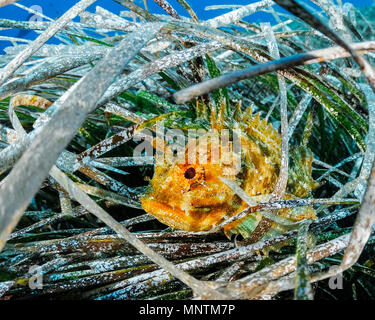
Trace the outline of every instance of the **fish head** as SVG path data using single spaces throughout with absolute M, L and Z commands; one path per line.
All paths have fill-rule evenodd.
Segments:
M 200 231 L 209 230 L 222 221 L 234 208 L 237 204 L 238 198 L 234 193 L 219 177 L 236 180 L 236 169 L 241 157 L 232 154 L 231 144 L 226 149 L 219 143 L 214 143 L 208 139 L 203 143 L 193 146 L 196 141 L 189 141 L 182 155 L 172 161 L 156 161 L 155 172 L 147 191 L 141 198 L 141 204 L 145 211 L 155 216 L 158 220 L 174 229 L 189 231 Z M 167 148 L 166 154 L 172 154 L 171 150 Z

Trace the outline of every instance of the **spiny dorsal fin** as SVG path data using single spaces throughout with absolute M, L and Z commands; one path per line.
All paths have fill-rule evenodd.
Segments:
M 234 120 L 238 122 L 241 122 L 242 116 L 242 105 L 240 100 L 235 107 L 234 109 L 233 116 Z
M 249 113 L 245 113 L 242 119 L 242 124 L 244 127 L 245 131 L 249 136 L 258 140 L 262 142 L 264 146 L 268 148 L 273 156 L 280 161 L 281 145 L 281 136 L 265 119 L 261 120 L 260 117 L 260 112 L 254 115 L 249 116 Z
M 243 122 L 247 122 L 248 120 L 252 118 L 252 108 L 250 105 L 244 112 L 242 116 L 242 117 L 241 121 Z

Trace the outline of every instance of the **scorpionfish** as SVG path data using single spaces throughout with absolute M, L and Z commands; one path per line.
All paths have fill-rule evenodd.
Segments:
M 160 161 L 156 163 L 154 175 L 145 193 L 140 199 L 142 207 L 160 221 L 173 229 L 195 232 L 211 230 L 248 207 L 248 205 L 225 181 L 231 180 L 255 201 L 261 202 L 272 194 L 279 176 L 281 159 L 281 135 L 265 120 L 260 120 L 260 113 L 253 115 L 251 108 L 241 111 L 240 105 L 230 115 L 224 117 L 222 112 L 210 117 L 211 129 L 219 131 L 236 126 L 240 136 L 241 150 L 236 157 L 233 152 L 233 134 L 226 146 L 210 138 L 210 131 L 197 138 L 188 140 L 182 153 L 173 161 Z M 305 146 L 297 146 L 290 150 L 287 189 L 282 199 L 292 199 L 306 197 L 319 185 L 311 176 L 313 156 L 311 151 Z M 249 242 L 255 242 L 285 232 L 286 227 L 265 217 L 263 211 L 249 212 L 246 216 L 223 225 L 223 230 L 228 239 L 239 234 Z M 306 219 L 316 219 L 313 207 L 297 207 L 274 210 L 269 212 L 293 223 Z M 166 144 L 165 153 L 172 153 L 172 146 Z M 187 160 L 195 158 L 195 164 Z M 240 169 L 234 170 L 236 162 Z

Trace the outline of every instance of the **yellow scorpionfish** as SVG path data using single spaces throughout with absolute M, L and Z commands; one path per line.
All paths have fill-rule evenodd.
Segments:
M 172 162 L 160 161 L 155 164 L 155 173 L 145 193 L 141 198 L 141 204 L 145 211 L 153 215 L 156 219 L 174 229 L 195 232 L 211 230 L 248 207 L 247 203 L 240 198 L 225 181 L 231 180 L 255 201 L 261 202 L 272 194 L 279 175 L 281 158 L 281 135 L 265 120 L 261 120 L 259 114 L 253 115 L 250 107 L 242 113 L 240 105 L 229 116 L 223 116 L 224 112 L 220 111 L 215 117 L 210 116 L 211 130 L 215 129 L 219 132 L 224 129 L 233 128 L 235 122 L 240 134 L 241 150 L 237 157 L 233 153 L 233 136 L 226 147 L 210 138 L 210 132 L 195 139 L 188 140 L 183 153 Z M 308 196 L 312 190 L 318 186 L 311 176 L 313 155 L 311 151 L 304 146 L 297 146 L 290 151 L 287 189 L 283 199 L 294 199 Z M 239 234 L 249 242 L 255 242 L 281 233 L 286 231 L 285 226 L 264 217 L 264 211 L 248 213 L 245 217 L 227 224 L 222 228 L 228 239 Z M 305 219 L 316 219 L 313 207 L 298 207 L 275 210 L 271 213 L 293 223 Z M 166 145 L 165 154 L 172 153 L 171 146 Z M 236 161 L 240 165 L 238 170 L 234 170 Z M 195 159 L 195 163 L 191 163 L 190 158 Z

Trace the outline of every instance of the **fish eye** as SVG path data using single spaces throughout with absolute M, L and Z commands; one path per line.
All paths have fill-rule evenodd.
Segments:
M 194 178 L 196 174 L 196 170 L 192 167 L 188 168 L 185 172 L 184 175 L 186 179 L 192 179 Z

